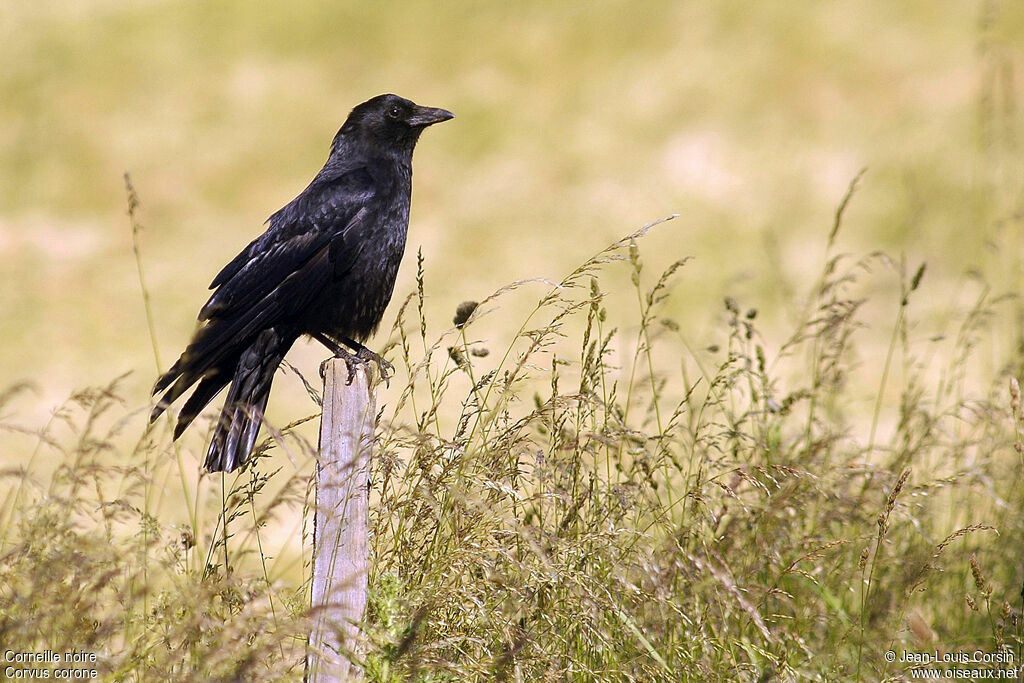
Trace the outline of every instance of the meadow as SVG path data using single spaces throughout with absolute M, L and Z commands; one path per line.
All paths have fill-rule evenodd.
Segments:
M 1024 367 L 1024 164 L 1020 107 L 1024 14 L 1016 3 L 686 3 L 354 4 L 293 3 L 259 11 L 237 3 L 69 3 L 57 1 L 0 8 L 6 74 L 0 75 L 0 329 L 0 643 L 19 652 L 94 651 L 104 680 L 300 680 L 308 620 L 310 485 L 318 419 L 320 347 L 302 344 L 278 373 L 257 462 L 237 477 L 199 473 L 210 418 L 172 445 L 167 422 L 147 425 L 149 387 L 188 339 L 208 281 L 317 170 L 348 107 L 384 90 L 455 111 L 457 118 L 425 136 L 417 150 L 411 238 L 392 305 L 372 344 L 399 368 L 389 386 L 382 385 L 371 498 L 373 568 L 360 662 L 370 680 L 906 680 L 927 667 L 902 653 L 1012 653 L 1012 660 L 969 665 L 992 672 L 1021 666 L 1024 421 L 1020 385 Z

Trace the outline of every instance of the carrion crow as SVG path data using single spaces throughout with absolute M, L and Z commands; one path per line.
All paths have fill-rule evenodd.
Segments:
M 327 162 L 304 191 L 269 218 L 269 228 L 226 265 L 211 283 L 212 295 L 199 312 L 199 328 L 181 356 L 156 383 L 153 392 L 159 397 L 150 419 L 154 420 L 172 403 L 195 385 L 179 414 L 173 436 L 176 440 L 225 385 L 229 390 L 205 460 L 206 470 L 230 472 L 246 462 L 258 434 L 276 369 L 297 338 L 308 334 L 348 362 L 351 382 L 352 362 L 377 361 L 386 377 L 386 362 L 361 344 L 376 330 L 391 297 L 406 240 L 410 207 L 413 148 L 425 127 L 454 118 L 448 110 L 420 106 L 394 94 L 376 96 L 354 108 L 334 139 Z

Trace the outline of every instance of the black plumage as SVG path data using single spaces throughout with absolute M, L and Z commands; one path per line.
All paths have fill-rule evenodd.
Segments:
M 419 106 L 410 101 L 391 94 L 378 96 L 354 108 L 334 139 L 326 164 L 302 193 L 268 219 L 269 229 L 253 241 L 215 277 L 210 287 L 214 292 L 199 314 L 200 327 L 180 358 L 156 383 L 152 393 L 159 396 L 151 421 L 194 385 L 195 389 L 180 411 L 174 434 L 176 440 L 200 412 L 225 386 L 231 384 L 204 463 L 209 471 L 232 471 L 247 460 L 259 431 L 275 371 L 294 342 L 303 334 L 316 338 L 340 356 L 381 360 L 361 345 L 376 329 L 390 300 L 405 245 L 410 207 L 413 149 L 424 127 L 453 118 L 447 110 Z

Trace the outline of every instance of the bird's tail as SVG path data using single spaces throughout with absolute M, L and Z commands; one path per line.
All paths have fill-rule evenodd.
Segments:
M 292 344 L 273 329 L 267 329 L 260 333 L 253 343 L 240 354 L 223 408 L 206 457 L 205 468 L 212 472 L 222 471 L 230 472 L 246 462 L 252 450 L 262 422 L 274 374 Z

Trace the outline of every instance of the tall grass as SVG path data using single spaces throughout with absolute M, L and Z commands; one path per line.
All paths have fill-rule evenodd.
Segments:
M 1019 304 L 987 295 L 958 315 L 959 330 L 945 342 L 925 337 L 915 325 L 915 302 L 927 285 L 925 270 L 873 253 L 857 260 L 834 251 L 852 186 L 827 237 L 821 276 L 803 301 L 803 313 L 782 342 L 762 335 L 758 310 L 726 299 L 710 344 L 672 318 L 672 288 L 687 271 L 685 258 L 658 274 L 645 269 L 641 244 L 654 223 L 609 246 L 555 283 L 523 280 L 459 308 L 452 326 L 437 335 L 423 313 L 429 272 L 420 258 L 417 286 L 400 307 L 387 350 L 404 380 L 384 390 L 373 468 L 371 592 L 361 662 L 370 680 L 878 680 L 904 677 L 913 664 L 885 661 L 885 652 L 1011 648 L 1021 662 L 1021 447 L 1024 425 L 1018 380 L 1019 346 L 986 378 L 972 364 L 998 310 Z M 160 428 L 143 427 L 145 411 L 127 409 L 116 383 L 76 393 L 41 427 L 24 427 L 12 415 L 29 394 L 17 387 L 0 396 L 0 428 L 23 435 L 25 466 L 7 471 L 0 570 L 0 643 L 20 651 L 95 651 L 102 676 L 115 680 L 300 679 L 308 625 L 307 584 L 280 568 L 309 556 L 297 543 L 273 557 L 266 540 L 270 527 L 305 529 L 312 448 L 295 424 L 272 432 L 249 467 L 235 479 L 202 477 L 192 487 Z M 900 276 L 891 330 L 870 330 L 863 314 L 879 271 Z M 866 336 L 881 334 L 885 362 L 868 365 L 856 350 Z M 509 321 L 505 302 L 529 298 L 538 286 L 545 289 L 523 321 Z M 853 378 L 877 388 L 869 401 L 850 389 Z M 162 516 L 185 490 L 187 511 Z M 289 475 L 284 460 L 265 458 L 282 449 L 296 466 Z

